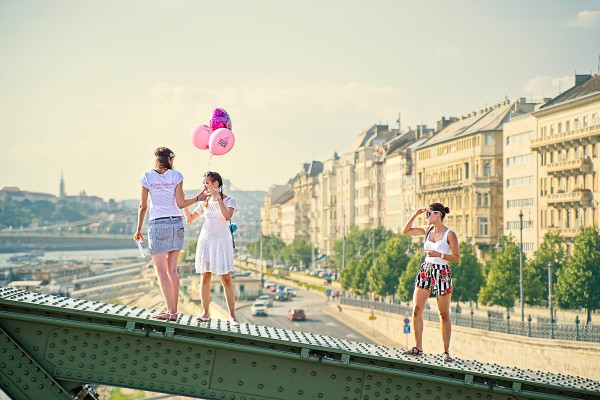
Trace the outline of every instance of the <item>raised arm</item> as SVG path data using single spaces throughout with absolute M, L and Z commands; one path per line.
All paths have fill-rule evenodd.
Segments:
M 195 197 L 190 199 L 186 199 L 183 190 L 183 181 L 181 181 L 176 187 L 175 195 L 176 199 L 177 206 L 181 209 L 187 207 L 193 204 L 206 198 L 207 194 L 204 191 Z
M 419 208 L 411 218 L 406 224 L 403 230 L 403 234 L 408 235 L 412 235 L 416 236 L 421 235 L 425 235 L 426 231 L 424 227 L 414 227 L 412 226 L 415 218 L 419 215 L 428 210 L 426 209 L 428 208 Z

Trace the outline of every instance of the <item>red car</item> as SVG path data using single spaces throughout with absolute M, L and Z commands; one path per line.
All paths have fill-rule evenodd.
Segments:
M 290 309 L 288 312 L 288 317 L 291 321 L 296 320 L 300 320 L 305 321 L 306 317 L 305 313 L 303 309 L 299 309 L 295 308 L 294 309 Z

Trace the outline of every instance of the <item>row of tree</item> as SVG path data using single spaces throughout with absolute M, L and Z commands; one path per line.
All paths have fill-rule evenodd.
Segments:
M 303 238 L 295 238 L 291 244 L 287 245 L 279 238 L 272 235 L 262 235 L 262 256 L 263 260 L 269 260 L 275 263 L 285 263 L 287 264 L 306 267 L 310 265 L 312 254 L 311 244 Z M 247 250 L 253 257 L 258 258 L 261 256 L 261 239 L 250 243 L 246 246 Z
M 343 288 L 359 294 L 373 294 L 381 296 L 398 296 L 401 301 L 410 301 L 413 294 L 415 277 L 423 260 L 421 245 L 414 242 L 412 237 L 394 233 L 381 227 L 375 229 L 359 230 L 353 226 L 346 238 L 336 240 L 331 260 L 337 269 L 341 269 L 340 282 Z M 551 266 L 553 302 L 561 309 L 587 309 L 587 321 L 591 321 L 591 311 L 600 309 L 600 232 L 594 227 L 582 228 L 575 240 L 573 254 L 568 254 L 559 231 L 546 233 L 538 250 L 528 259 L 523 255 L 523 282 L 525 303 L 531 305 L 545 305 L 548 298 L 548 270 Z M 512 236 L 501 236 L 500 245 L 490 251 L 489 257 L 482 263 L 477 258 L 473 247 L 465 242 L 460 242 L 461 262 L 451 264 L 454 289 L 453 299 L 462 302 L 472 301 L 486 305 L 495 305 L 507 308 L 513 307 L 520 296 L 520 254 L 519 245 Z M 296 238 L 290 246 L 274 236 L 262 236 L 263 259 L 298 265 L 309 265 L 311 258 L 311 246 L 304 238 Z M 255 258 L 260 256 L 260 240 L 247 245 L 248 250 Z

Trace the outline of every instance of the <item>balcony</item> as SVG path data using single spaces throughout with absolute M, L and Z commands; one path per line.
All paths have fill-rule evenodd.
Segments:
M 550 151 L 570 147 L 597 143 L 600 142 L 600 124 L 597 124 L 589 126 L 540 138 L 532 139 L 530 143 L 530 148 L 535 151 Z
M 373 203 L 373 199 L 368 197 L 362 197 L 355 200 L 355 205 L 360 206 L 367 206 L 372 204 Z
M 356 181 L 355 186 L 358 189 L 369 187 L 371 186 L 371 181 L 368 179 L 362 179 L 364 180 L 360 180 Z
M 588 157 L 579 159 L 554 163 L 548 165 L 548 175 L 555 176 L 560 176 L 573 175 L 582 173 L 586 174 L 591 172 L 592 170 L 591 160 Z
M 452 181 L 448 181 L 433 183 L 425 185 L 421 185 L 418 189 L 418 193 L 424 193 L 441 191 L 458 190 L 462 188 L 462 181 L 458 180 L 454 180 Z
M 570 193 L 561 193 L 548 195 L 547 203 L 551 206 L 558 207 L 575 207 L 589 204 L 592 199 L 592 192 L 588 189 L 580 189 L 582 190 L 577 190 Z
M 500 183 L 500 179 L 498 177 L 492 176 L 476 176 L 472 181 L 474 186 L 485 186 Z

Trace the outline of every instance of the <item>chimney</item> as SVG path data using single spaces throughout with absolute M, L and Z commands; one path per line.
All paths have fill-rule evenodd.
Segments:
M 577 75 L 576 73 L 575 78 L 575 86 L 579 85 L 587 81 L 592 78 L 592 75 Z

